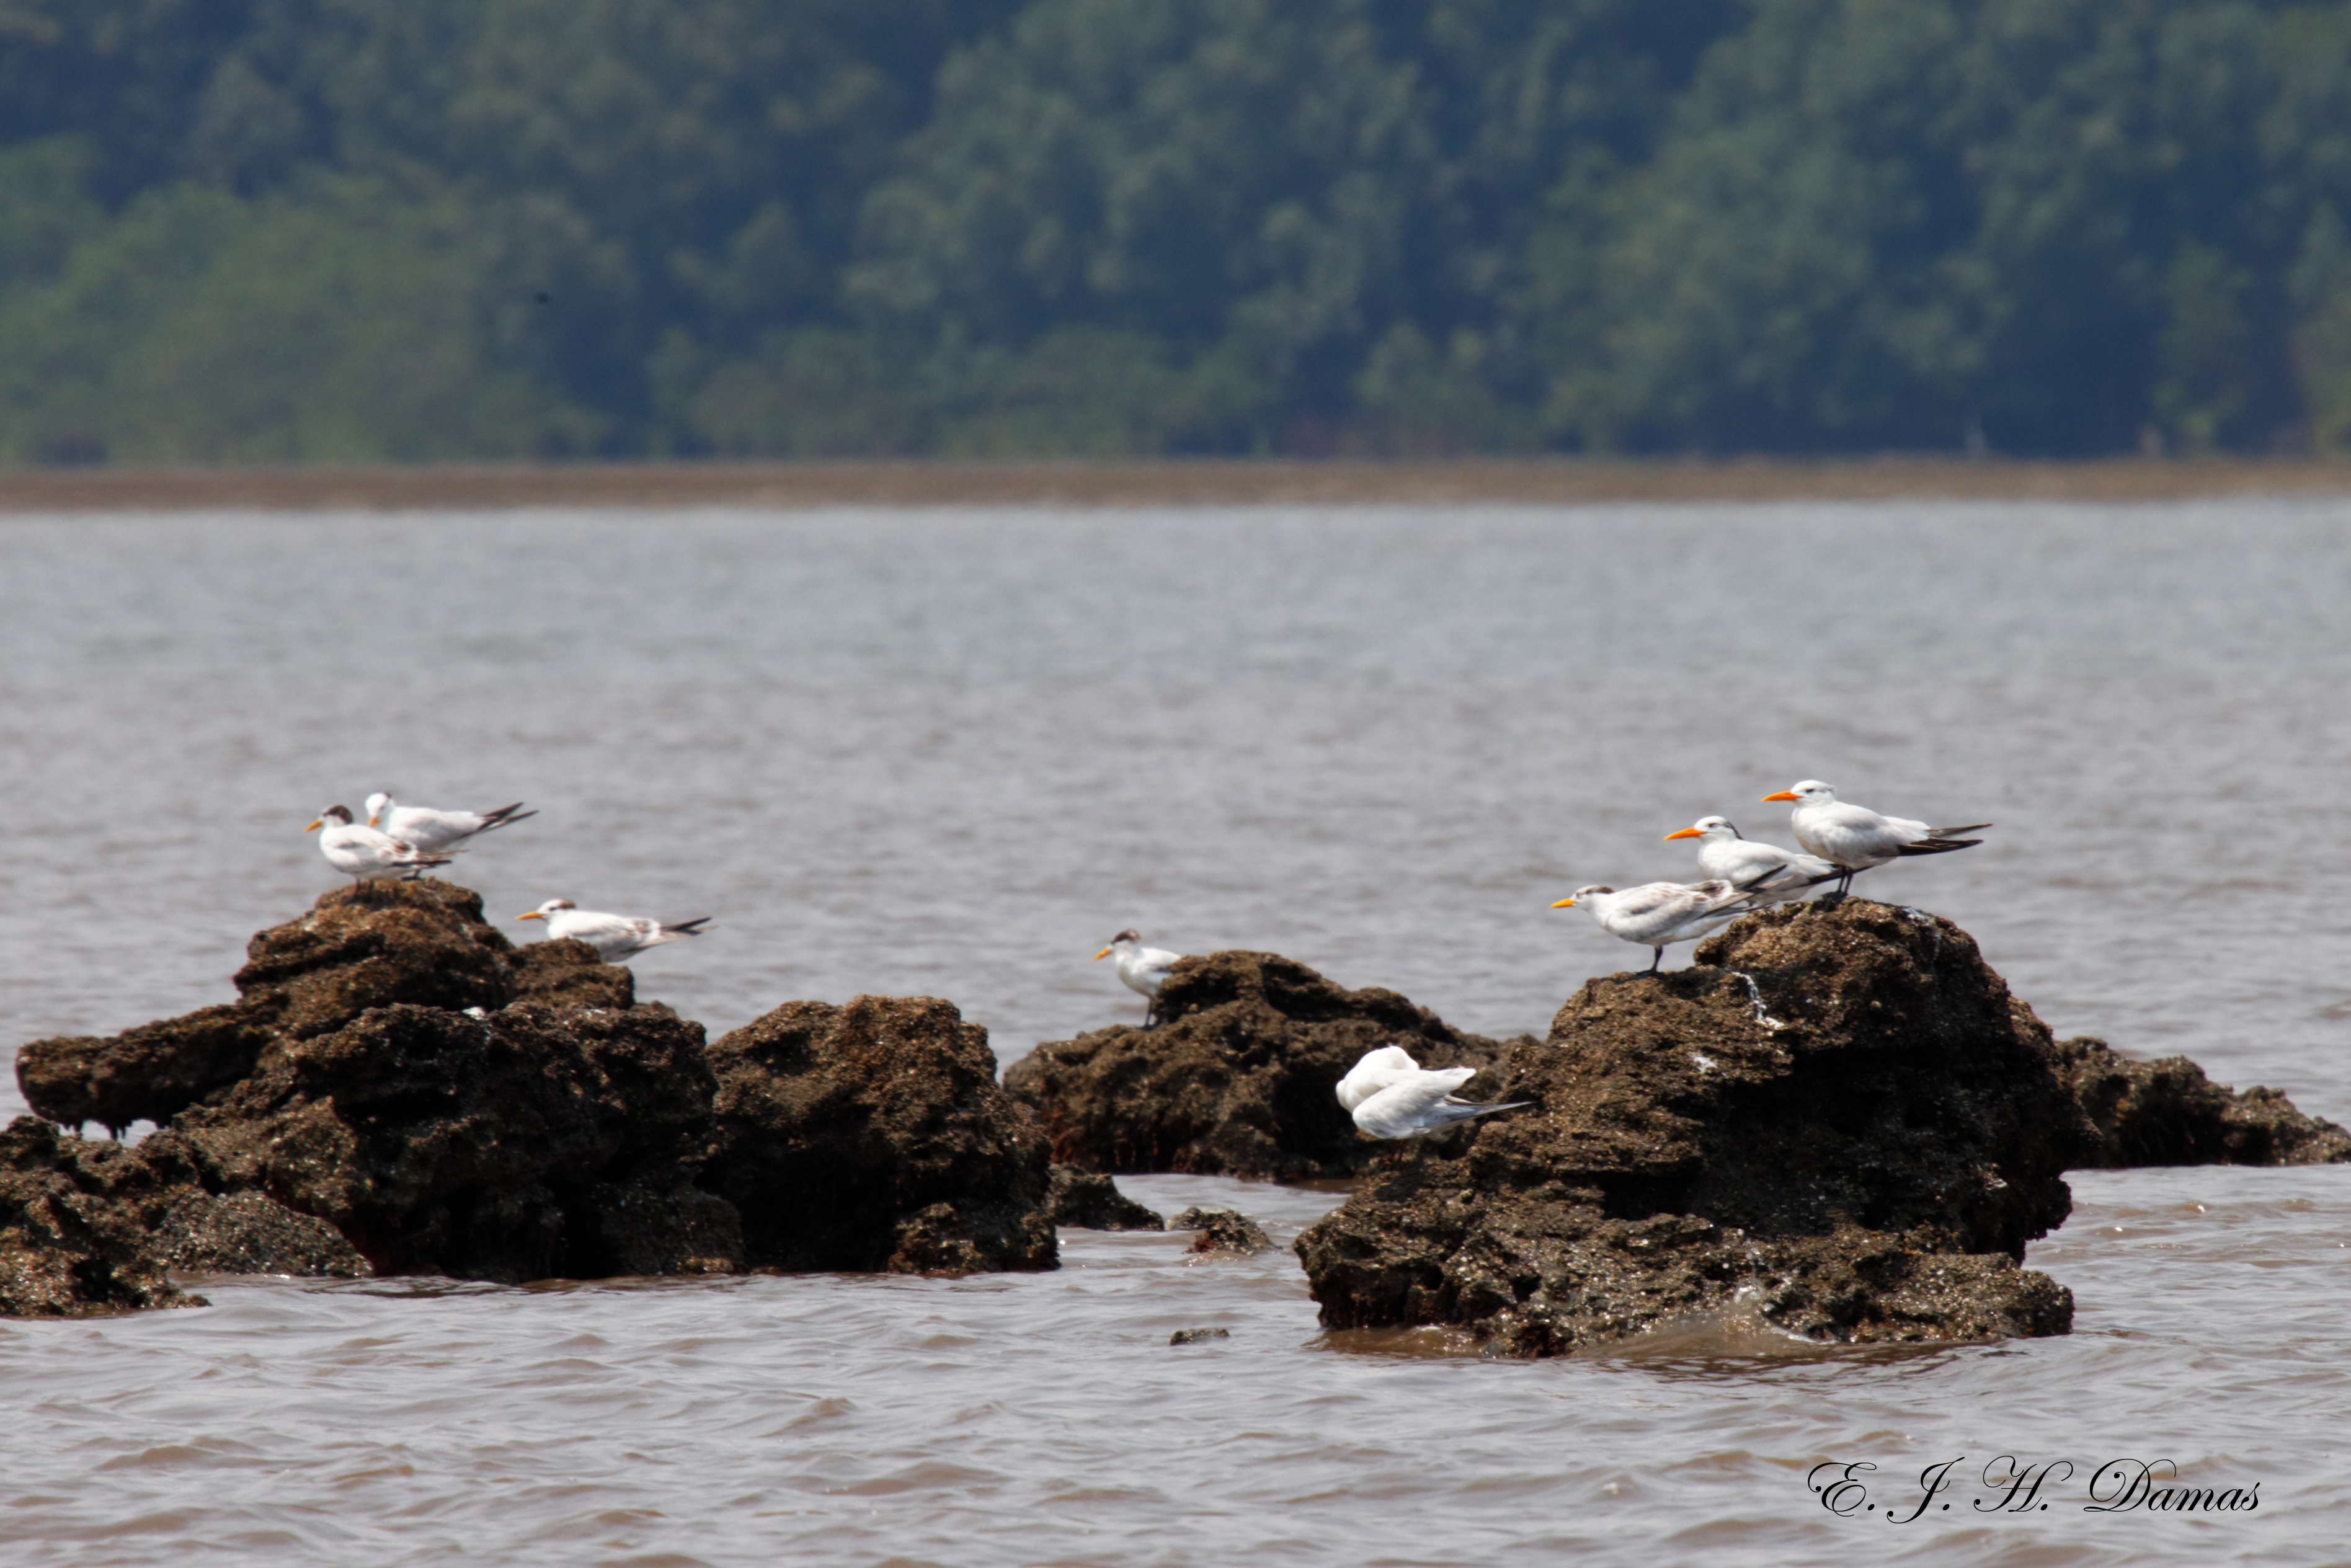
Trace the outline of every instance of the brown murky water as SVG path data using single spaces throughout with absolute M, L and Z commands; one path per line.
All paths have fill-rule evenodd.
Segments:
M 1642 957 L 1548 902 L 1582 883 L 1679 874 L 1687 857 L 1661 835 L 1709 810 L 1783 838 L 1766 792 L 1813 776 L 1889 810 L 1999 823 L 1982 849 L 1871 873 L 1869 891 L 1949 914 L 2053 1026 L 2287 1089 L 2307 1111 L 2351 1121 L 2343 780 L 2351 775 L 2351 506 L 2243 500 L 2131 507 L 1952 504 L 1580 508 L 87 517 L 0 521 L 0 1015 L 11 1038 L 110 1030 L 224 998 L 244 939 L 329 884 L 301 825 L 379 787 L 425 803 L 540 807 L 461 866 L 503 914 L 549 898 L 715 922 L 708 936 L 640 957 L 640 989 L 722 1030 L 792 997 L 923 991 L 956 998 L 1007 1058 L 1140 1008 L 1089 955 L 1123 925 L 1177 948 L 1271 947 L 1353 985 L 1389 984 L 1471 1030 L 1538 1030 L 1575 985 Z M 2081 1303 L 2071 1339 L 1901 1354 L 1823 1353 L 1734 1323 L 1677 1325 L 1627 1351 L 1541 1365 L 1492 1364 L 1432 1333 L 1322 1337 L 1293 1257 L 1187 1261 L 1182 1236 L 1065 1234 L 1061 1273 L 952 1281 L 835 1277 L 552 1286 L 207 1281 L 212 1310 L 73 1324 L 0 1323 L 0 1563 L 1461 1563 L 1594 1562 L 2267 1563 L 2351 1561 L 2342 1300 L 2351 1279 L 2351 1172 L 2201 1170 L 2081 1176 L 2074 1218 L 2032 1253 Z M 2085 1511 L 2098 1465 L 2169 1459 L 2188 1486 L 2261 1489 L 2252 1511 Z M 1165 1176 L 1124 1184 L 1157 1208 L 1228 1202 L 1287 1240 L 1335 1195 Z M 1871 1464 L 1846 1515 L 1823 1507 L 1822 1462 Z M 2002 1460 L 2049 1470 L 2038 1493 L 1988 1489 Z M 1170 1332 L 1207 1325 L 1230 1338 L 1171 1349 Z

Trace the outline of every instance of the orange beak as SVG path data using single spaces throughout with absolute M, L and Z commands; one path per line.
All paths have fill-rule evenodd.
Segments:
M 1550 907 L 1556 909 L 1573 906 L 1578 902 L 1573 897 L 1554 902 Z
M 535 910 L 513 917 L 518 920 L 542 920 L 547 917 L 539 911 Z
M 1111 955 L 1113 948 L 1106 947 L 1093 956 L 1094 960 L 1099 960 Z
M 322 818 L 313 821 L 304 830 L 305 833 L 319 830 L 323 826 L 324 819 Z
M 1782 790 L 1772 793 L 1761 798 L 1764 802 L 1785 801 L 1797 801 L 1800 798 L 1792 791 Z
M 1702 833 L 1695 826 L 1675 831 L 1665 836 L 1667 841 L 1686 838 L 1703 837 Z

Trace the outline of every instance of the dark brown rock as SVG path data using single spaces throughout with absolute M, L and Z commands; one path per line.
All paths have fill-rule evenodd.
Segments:
M 1191 1229 L 1198 1232 L 1186 1252 L 1197 1254 L 1252 1255 L 1270 1249 L 1271 1243 L 1260 1227 L 1250 1218 L 1234 1210 L 1195 1207 L 1181 1212 L 1167 1223 L 1170 1229 Z
M 528 944 L 512 954 L 515 998 L 560 1008 L 626 1009 L 634 1005 L 634 974 L 626 965 L 605 963 L 593 946 L 574 938 Z
M 675 1271 L 709 1257 L 712 1235 L 726 1228 L 705 1207 L 664 1205 L 710 1151 L 713 1082 L 702 1054 L 702 1030 L 653 1003 L 622 1011 L 564 1010 L 522 1002 L 480 1018 L 413 1004 L 371 1009 L 337 1031 L 275 1042 L 248 1077 L 214 1103 L 190 1109 L 148 1145 L 183 1148 L 211 1191 L 258 1190 L 337 1227 L 381 1274 L 429 1272 L 498 1281 Z M 620 1222 L 622 1187 L 643 1194 L 638 1217 Z
M 255 936 L 235 981 L 241 999 L 103 1039 L 71 1037 L 32 1042 L 17 1056 L 18 1082 L 36 1112 L 72 1127 L 95 1120 L 119 1130 L 141 1118 L 159 1124 L 247 1076 L 273 1040 L 304 1039 L 342 1029 L 370 1008 L 408 1004 L 456 1011 L 475 1008 L 492 1012 L 519 998 L 561 1008 L 627 1009 L 633 1002 L 633 977 L 624 967 L 603 964 L 588 946 L 575 941 L 540 943 L 518 951 L 484 920 L 480 895 L 452 883 L 427 879 L 378 885 L 360 903 L 340 890 L 323 895 L 303 917 Z
M 1229 1331 L 1222 1327 L 1207 1327 L 1176 1331 L 1171 1335 L 1168 1343 L 1172 1346 L 1181 1346 L 1213 1342 L 1229 1337 Z
M 1480 1123 L 1447 1150 L 1393 1145 L 1364 1188 L 1297 1242 L 1326 1327 L 1458 1324 L 1509 1354 L 1550 1355 L 1750 1301 L 1767 1322 L 1807 1338 L 1847 1342 L 1971 1339 L 2066 1332 L 2072 1301 L 2061 1286 L 2019 1267 L 2026 1242 L 2063 1222 L 2071 1203 L 2062 1175 L 2094 1136 L 2056 1069 L 2049 1035 L 1949 922 L 1853 898 L 1835 905 L 1785 905 L 1744 919 L 1701 945 L 1691 968 L 1593 980 L 1561 1009 L 1547 1040 L 1513 1048 L 1494 1093 L 1537 1103 L 1506 1120 Z
M 0 1136 L 0 1317 L 83 1317 L 151 1308 L 206 1304 L 172 1285 L 149 1237 L 158 1221 L 188 1189 L 182 1172 L 161 1168 L 115 1143 L 85 1141 L 33 1117 L 19 1117 Z
M 152 1238 L 154 1249 L 167 1268 L 184 1273 L 250 1274 L 358 1278 L 372 1273 L 365 1260 L 330 1224 L 287 1207 L 255 1191 L 220 1197 L 195 1188 L 185 1193 L 164 1217 Z
M 455 1010 L 475 1007 L 495 1011 L 514 997 L 513 944 L 486 922 L 479 894 L 436 879 L 380 883 L 365 902 L 350 902 L 346 890 L 323 895 L 303 917 L 256 935 L 234 982 L 246 1002 L 275 1006 L 277 1032 L 300 1040 L 339 1030 L 370 1009 L 403 1003 Z
M 1040 1112 L 1058 1161 L 1104 1173 L 1173 1171 L 1284 1180 L 1345 1176 L 1364 1167 L 1378 1146 L 1360 1134 L 1332 1095 L 1337 1082 L 1366 1051 L 1393 1043 L 1405 1046 L 1426 1068 L 1499 1061 L 1506 1047 L 1451 1028 L 1393 990 L 1343 988 L 1306 967 L 1276 955 L 1232 951 L 1180 961 L 1157 995 L 1157 1028 L 1116 1027 L 1040 1046 L 1007 1071 L 1006 1089 Z M 1492 1084 L 1479 1078 L 1462 1092 L 1483 1096 Z
M 43 1113 L 79 1121 L 170 1120 L 135 1153 L 44 1133 L 21 1151 L 8 1201 L 10 1289 L 0 1311 L 114 1310 L 172 1301 L 162 1264 L 209 1271 L 435 1273 L 495 1281 L 739 1271 L 748 1267 L 964 1272 L 1054 1266 L 1045 1142 L 1031 1115 L 998 1088 L 985 1035 L 940 1001 L 860 998 L 846 1008 L 794 1003 L 710 1051 L 698 1026 L 634 998 L 632 976 L 575 941 L 514 948 L 485 923 L 475 894 L 430 880 L 323 899 L 304 917 L 255 937 L 235 1002 L 113 1038 L 38 1042 L 19 1056 L 20 1079 Z M 728 1194 L 757 1204 L 750 1223 Z
M 585 1202 L 573 1205 L 566 1218 L 584 1245 L 575 1249 L 572 1272 L 597 1277 L 730 1274 L 747 1271 L 741 1218 L 730 1202 L 687 1184 L 682 1177 L 669 1182 L 637 1180 L 600 1183 L 589 1188 Z
M 425 879 L 379 885 L 358 903 L 343 889 L 323 895 L 303 917 L 255 936 L 235 981 L 241 999 L 103 1039 L 70 1037 L 32 1042 L 17 1055 L 17 1079 L 30 1106 L 41 1114 L 74 1128 L 92 1120 L 120 1130 L 142 1118 L 160 1124 L 246 1076 L 273 1040 L 308 1039 L 341 1029 L 371 1008 L 406 1004 L 458 1011 L 474 1007 L 492 1012 L 520 998 L 562 1007 L 627 1009 L 633 1002 L 632 977 L 625 967 L 603 964 L 584 943 L 538 943 L 519 952 L 484 920 L 480 895 L 448 883 Z
M 931 998 L 868 997 L 840 1006 L 810 1001 L 791 1002 L 716 1041 L 708 1053 L 717 1079 L 718 1151 L 705 1183 L 740 1211 L 748 1261 L 791 1270 L 877 1270 L 951 1273 L 1057 1267 L 1045 1139 L 1031 1119 L 998 1088 L 985 1030 L 964 1022 L 953 1004 Z
M 2258 1086 L 2240 1093 L 2211 1082 L 2198 1065 L 2183 1056 L 2141 1061 L 2123 1057 L 2100 1040 L 2085 1037 L 2060 1041 L 2054 1047 L 2062 1071 L 2098 1134 L 2096 1145 L 2078 1162 L 2077 1168 L 2117 1169 L 2137 1166 L 2215 1164 L 2283 1166 L 2351 1162 L 2351 1132 L 2328 1121 L 2302 1114 L 2283 1092 Z
M 1162 1216 L 1120 1193 L 1110 1176 L 1081 1171 L 1068 1165 L 1053 1165 L 1050 1171 L 1049 1215 L 1056 1227 L 1118 1231 L 1134 1229 L 1162 1230 L 1167 1228 Z
M 21 1049 L 16 1061 L 16 1079 L 28 1104 L 42 1115 L 73 1129 L 98 1121 L 118 1134 L 140 1119 L 162 1124 L 204 1095 L 243 1078 L 275 1033 L 273 1012 L 239 1003 L 207 1008 L 179 1019 L 152 1022 L 110 1038 L 63 1037 L 33 1041 Z

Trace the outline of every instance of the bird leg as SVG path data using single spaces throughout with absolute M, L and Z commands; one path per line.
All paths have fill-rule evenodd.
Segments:
M 1664 947 L 1660 946 L 1654 949 L 1653 963 L 1651 968 L 1647 973 L 1654 974 L 1658 973 L 1661 965 Z

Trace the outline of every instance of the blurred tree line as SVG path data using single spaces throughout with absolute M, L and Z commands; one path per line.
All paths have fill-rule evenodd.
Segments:
M 2351 0 L 0 0 L 0 461 L 271 461 L 487 456 L 1961 450 L 2041 454 L 2351 447 Z

